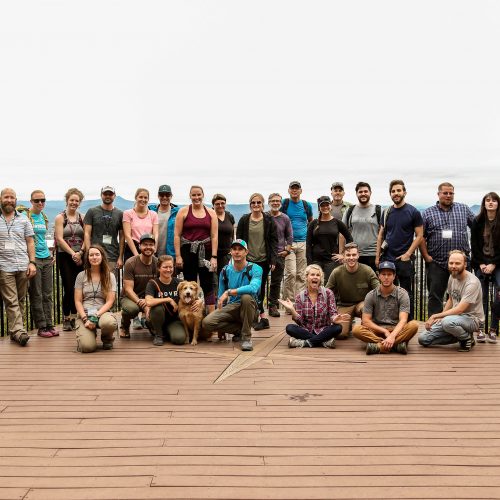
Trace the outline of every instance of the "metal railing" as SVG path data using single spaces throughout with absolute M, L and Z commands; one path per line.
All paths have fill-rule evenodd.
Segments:
M 424 321 L 427 319 L 427 291 L 425 263 L 417 251 L 417 257 L 414 263 L 415 269 L 413 284 L 414 312 L 415 320 Z M 53 277 L 53 316 L 55 324 L 60 324 L 63 318 L 62 307 L 62 284 L 57 264 L 55 263 Z M 34 328 L 33 318 L 31 314 L 29 296 L 28 294 L 25 304 L 24 317 L 25 324 L 30 331 Z M 7 333 L 7 321 L 2 299 L 0 297 L 0 337 L 4 337 Z M 493 302 L 494 296 L 494 287 L 490 282 L 489 293 L 489 299 L 487 303 L 487 311 L 485 325 L 485 329 L 488 330 L 490 319 L 490 306 Z M 117 271 L 117 293 L 115 306 L 114 310 L 119 310 L 119 301 L 121 286 L 122 275 L 121 271 Z M 269 288 L 269 278 L 268 283 L 267 292 Z

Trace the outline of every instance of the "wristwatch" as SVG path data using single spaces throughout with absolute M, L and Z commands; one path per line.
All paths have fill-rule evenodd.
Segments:
M 36 267 L 36 262 L 31 260 L 30 259 L 29 263 L 35 265 Z

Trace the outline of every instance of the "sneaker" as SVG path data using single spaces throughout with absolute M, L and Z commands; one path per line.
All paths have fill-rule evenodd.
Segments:
M 487 341 L 490 343 L 497 343 L 497 330 L 493 329 L 490 329 L 487 335 Z
M 24 347 L 28 342 L 30 338 L 28 334 L 26 333 L 21 333 L 17 339 L 12 339 L 15 341 L 21 346 Z
M 305 343 L 305 341 L 301 339 L 293 338 L 295 337 L 290 337 L 288 344 L 288 347 L 291 348 L 303 348 Z
M 102 345 L 103 350 L 112 350 L 113 348 L 113 343 L 111 342 L 103 342 L 103 347 Z
M 53 336 L 51 332 L 46 328 L 39 328 L 38 331 L 37 335 L 44 338 L 49 338 Z
M 49 328 L 48 326 L 46 330 L 50 332 L 52 335 L 53 336 L 59 336 L 59 332 L 54 326 L 50 326 Z
M 149 329 L 148 323 L 149 323 L 146 319 L 145 317 L 142 317 L 140 321 L 141 321 L 142 328 L 145 329 Z
M 327 341 L 323 342 L 323 346 L 326 348 L 335 349 L 336 345 L 335 338 L 333 338 Z
M 153 345 L 156 346 L 163 346 L 164 344 L 164 342 L 162 336 L 156 336 L 156 334 L 153 340 Z
M 395 352 L 399 353 L 400 354 L 407 355 L 408 352 L 407 347 L 407 343 L 405 342 L 401 342 L 395 346 Z
M 369 355 L 376 354 L 380 353 L 380 345 L 376 343 L 367 343 L 366 350 L 366 355 Z
M 477 334 L 476 339 L 477 337 L 477 342 L 482 343 L 484 343 L 486 340 L 486 335 L 482 329 L 481 328 Z
M 76 320 L 75 318 L 71 318 L 70 321 L 71 328 L 72 330 L 76 330 L 77 326 L 76 325 Z
M 269 320 L 266 318 L 261 318 L 259 322 L 254 326 L 254 330 L 259 331 L 265 329 L 269 329 L 270 327 Z
M 277 307 L 275 306 L 270 306 L 269 309 L 269 316 L 274 317 L 280 317 L 280 314 Z
M 139 317 L 135 317 L 137 318 L 134 318 L 132 324 L 132 328 L 135 330 L 141 330 L 143 327 L 141 319 Z
M 458 351 L 461 352 L 466 352 L 470 351 L 475 344 L 475 340 L 474 339 L 473 334 L 470 334 L 469 338 L 465 340 L 459 342 L 459 347 Z
M 253 349 L 252 341 L 250 340 L 246 340 L 242 342 L 241 343 L 241 350 L 244 351 L 252 351 Z
M 69 318 L 64 318 L 63 321 L 63 331 L 69 331 L 73 330 L 72 324 L 71 323 L 71 319 Z

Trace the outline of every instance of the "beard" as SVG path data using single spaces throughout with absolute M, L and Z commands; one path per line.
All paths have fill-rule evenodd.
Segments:
M 8 214 L 12 213 L 15 209 L 15 204 L 13 204 L 10 202 L 3 202 L 5 203 L 1 203 L 1 208 L 4 213 Z

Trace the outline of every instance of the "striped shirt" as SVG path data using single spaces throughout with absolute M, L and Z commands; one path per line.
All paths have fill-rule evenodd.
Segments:
M 0 271 L 11 272 L 26 271 L 28 267 L 29 261 L 26 238 L 30 237 L 34 237 L 33 227 L 27 217 L 16 211 L 13 218 L 7 221 L 2 213 L 0 216 Z

